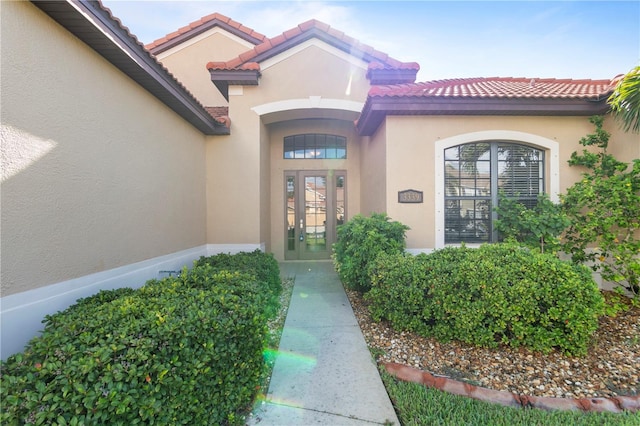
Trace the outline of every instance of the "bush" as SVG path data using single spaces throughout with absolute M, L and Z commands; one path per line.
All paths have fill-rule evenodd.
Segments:
M 268 291 L 273 294 L 279 294 L 282 290 L 279 267 L 277 262 L 271 253 L 265 253 L 259 250 L 251 252 L 243 252 L 235 254 L 219 254 L 214 256 L 202 257 L 198 260 L 194 262 L 194 268 L 206 264 L 210 265 L 217 270 L 230 270 L 248 273 L 255 275 L 256 280 L 265 284 Z
M 14 355 L 1 364 L 1 392 L 3 407 L 0 420 L 4 424 L 241 424 L 241 416 L 249 407 L 259 386 L 263 365 L 263 345 L 267 334 L 264 284 L 256 280 L 255 275 L 237 271 L 217 270 L 205 261 L 189 271 L 185 270 L 178 276 L 148 282 L 138 290 L 124 289 L 101 293 L 83 300 L 66 310 L 46 318 L 44 332 L 30 342 L 23 353 Z
M 498 214 L 499 219 L 495 221 L 494 225 L 504 240 L 514 240 L 532 248 L 537 248 L 542 252 L 556 252 L 560 247 L 559 235 L 568 227 L 570 223 L 560 204 L 553 203 L 549 198 L 548 194 L 539 194 L 535 206 L 528 208 L 516 198 L 511 198 L 500 192 L 498 205 L 495 209 Z
M 580 140 L 580 144 L 586 147 L 592 147 L 596 152 L 584 149 L 581 153 L 573 152 L 568 164 L 585 168 L 582 179 L 567 189 L 567 193 L 562 197 L 564 210 L 572 222 L 564 237 L 564 250 L 572 255 L 572 260 L 577 263 L 586 263 L 592 265 L 592 270 L 601 272 L 602 278 L 618 285 L 640 301 L 640 213 L 640 159 L 636 159 L 630 164 L 620 161 L 607 152 L 610 134 L 603 129 L 603 116 L 593 116 L 590 120 L 596 127 L 595 131 Z
M 548 352 L 555 348 L 572 355 L 585 354 L 592 334 L 597 329 L 599 316 L 603 313 L 604 302 L 588 268 L 559 260 L 555 256 L 541 253 L 511 244 L 486 244 L 477 249 L 459 248 L 447 248 L 428 255 L 410 256 L 379 256 L 371 269 L 372 289 L 365 297 L 370 301 L 372 315 L 376 320 L 388 319 L 395 329 L 408 330 L 445 341 L 453 339 L 489 347 L 505 344 L 515 347 L 525 346 L 537 351 Z
M 266 300 L 265 308 L 268 310 L 267 314 L 269 317 L 274 316 L 278 308 L 278 298 L 282 291 L 282 286 L 279 267 L 277 261 L 271 253 L 265 253 L 259 250 L 255 250 L 252 252 L 242 252 L 235 254 L 218 254 L 214 256 L 202 257 L 194 262 L 194 267 L 205 265 L 210 265 L 216 271 L 222 271 L 227 270 L 238 271 L 253 275 L 256 283 L 260 286 L 260 291 L 264 293 Z
M 349 288 L 364 292 L 368 291 L 371 286 L 367 270 L 369 263 L 373 261 L 379 253 L 385 252 L 390 254 L 403 252 L 405 243 L 405 232 L 410 228 L 396 221 L 392 222 L 386 214 L 373 213 L 369 218 L 359 215 L 354 216 L 351 220 L 337 228 L 337 241 L 333 246 L 336 269 L 343 283 Z

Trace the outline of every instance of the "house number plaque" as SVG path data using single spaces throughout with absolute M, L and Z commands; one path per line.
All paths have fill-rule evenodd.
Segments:
M 423 203 L 423 192 L 411 189 L 407 190 L 401 191 L 398 192 L 398 203 Z

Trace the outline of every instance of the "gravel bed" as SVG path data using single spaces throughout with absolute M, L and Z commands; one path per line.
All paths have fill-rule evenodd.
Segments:
M 525 349 L 514 349 L 507 347 L 492 349 L 478 347 L 458 342 L 441 343 L 432 338 L 425 338 L 412 333 L 394 331 L 387 322 L 376 323 L 371 318 L 366 303 L 358 292 L 346 291 L 368 346 L 378 363 L 395 362 L 426 370 L 434 374 L 468 382 L 478 386 L 525 395 L 572 398 L 591 397 L 604 397 L 640 394 L 640 306 L 621 313 L 616 318 L 602 317 L 587 356 L 583 357 L 569 357 L 555 351 L 547 355 Z

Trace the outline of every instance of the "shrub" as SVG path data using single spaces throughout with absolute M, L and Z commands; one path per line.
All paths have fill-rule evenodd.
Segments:
M 405 243 L 405 232 L 410 228 L 396 221 L 392 221 L 385 213 L 373 213 L 370 218 L 359 215 L 354 216 L 351 220 L 337 228 L 337 241 L 333 246 L 336 269 L 343 283 L 349 288 L 364 292 L 370 290 L 370 282 L 367 270 L 369 263 L 373 261 L 379 253 L 383 252 L 391 254 L 403 252 Z
M 255 275 L 234 271 L 217 270 L 206 261 L 190 270 L 185 270 L 178 276 L 148 282 L 138 290 L 126 289 L 100 293 L 46 319 L 43 334 L 31 340 L 24 352 L 13 356 L 1 364 L 1 392 L 3 407 L 0 420 L 4 424 L 240 424 L 242 413 L 249 407 L 259 386 L 263 363 L 263 345 L 267 334 L 264 284 L 256 280 Z
M 572 255 L 573 262 L 590 263 L 594 271 L 599 271 L 604 279 L 617 284 L 626 290 L 638 300 L 640 299 L 640 159 L 634 159 L 632 164 L 621 162 L 607 152 L 610 134 L 603 129 L 603 117 L 595 116 L 590 119 L 596 128 L 594 133 L 581 139 L 580 144 L 586 147 L 594 147 L 596 152 L 585 150 L 580 154 L 573 152 L 568 164 L 585 168 L 582 179 L 569 188 L 563 198 L 563 206 L 572 223 L 565 235 L 564 250 Z
M 598 327 L 598 317 L 603 313 L 603 299 L 587 268 L 561 261 L 552 255 L 537 252 L 512 244 L 486 244 L 477 249 L 459 248 L 447 248 L 428 255 L 410 256 L 380 256 L 371 269 L 372 289 L 365 297 L 371 302 L 371 309 L 374 319 L 388 319 L 396 329 L 410 330 L 445 341 L 453 339 L 489 347 L 505 344 L 515 347 L 525 346 L 545 353 L 555 348 L 569 354 L 578 355 L 586 353 L 590 337 Z
M 265 253 L 259 250 L 251 252 L 242 252 L 235 254 L 218 254 L 214 256 L 202 257 L 193 263 L 195 267 L 206 264 L 210 265 L 217 270 L 230 270 L 243 272 L 255 275 L 257 281 L 264 283 L 268 291 L 274 294 L 279 294 L 282 290 L 279 267 L 277 262 L 271 253 Z
M 268 310 L 267 314 L 269 317 L 274 316 L 278 307 L 278 298 L 282 291 L 282 286 L 279 267 L 277 261 L 271 253 L 265 253 L 259 250 L 255 250 L 252 252 L 241 252 L 233 255 L 224 253 L 213 256 L 205 257 L 201 257 L 194 263 L 194 267 L 205 265 L 210 265 L 214 270 L 219 271 L 230 270 L 243 272 L 255 276 L 255 281 L 260 287 L 259 291 L 263 292 L 266 299 L 265 306 Z
M 553 203 L 549 198 L 548 194 L 539 194 L 535 206 L 528 208 L 521 202 L 514 198 L 507 197 L 504 193 L 499 193 L 499 205 L 495 209 L 498 214 L 499 219 L 495 221 L 495 226 L 503 239 L 508 240 L 512 239 L 532 248 L 537 248 L 542 252 L 556 252 L 560 246 L 559 235 L 570 225 L 569 221 L 560 204 Z

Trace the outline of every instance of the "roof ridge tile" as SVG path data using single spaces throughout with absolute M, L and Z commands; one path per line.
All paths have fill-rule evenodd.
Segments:
M 232 70 L 237 68 L 241 65 L 250 61 L 260 55 L 266 54 L 270 50 L 276 48 L 288 40 L 292 40 L 310 31 L 317 30 L 323 32 L 329 36 L 358 50 L 362 51 L 365 55 L 374 58 L 369 63 L 370 68 L 383 69 L 418 70 L 420 65 L 415 62 L 402 62 L 391 57 L 387 54 L 357 40 L 347 35 L 343 32 L 333 28 L 329 25 L 316 19 L 310 19 L 280 34 L 270 38 L 265 38 L 262 42 L 251 49 L 241 54 L 233 60 L 227 61 L 227 68 L 220 68 L 220 63 L 216 62 L 210 62 L 206 67 L 213 70 L 219 70 L 223 69 Z M 379 64 L 371 66 L 378 61 Z
M 544 79 L 520 77 L 516 78 L 508 77 L 492 77 L 486 78 L 477 77 L 473 78 L 457 78 L 405 84 L 375 86 L 370 89 L 369 96 L 374 97 L 468 97 L 483 98 L 540 98 L 556 99 L 565 98 L 588 99 L 601 99 L 609 95 L 614 87 L 611 83 L 615 80 L 565 79 L 548 78 Z
M 192 22 L 187 25 L 182 27 L 175 31 L 153 41 L 145 45 L 146 50 L 154 49 L 174 39 L 175 38 L 194 30 L 212 21 L 217 20 L 235 29 L 248 36 L 258 40 L 263 41 L 267 39 L 267 37 L 251 28 L 247 27 L 240 23 L 222 14 L 215 12 Z

